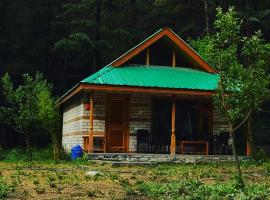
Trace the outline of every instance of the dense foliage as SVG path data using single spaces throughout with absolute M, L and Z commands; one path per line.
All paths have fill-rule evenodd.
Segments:
M 55 87 L 55 92 L 60 95 L 80 80 L 109 62 L 152 33 L 165 26 L 169 26 L 184 39 L 190 37 L 195 38 L 207 34 L 207 23 L 209 27 L 209 33 L 213 32 L 213 22 L 218 5 L 227 10 L 229 5 L 236 7 L 237 15 L 243 19 L 242 32 L 248 35 L 259 29 L 264 33 L 264 37 L 269 41 L 270 31 L 269 23 L 270 17 L 270 2 L 265 0 L 258 1 L 242 0 L 238 1 L 204 0 L 121 0 L 110 1 L 106 0 L 29 0 L 25 1 L 17 0 L 1 0 L 0 5 L 0 73 L 9 72 L 10 75 L 19 77 L 21 73 L 34 73 L 38 71 L 42 72 Z
M 31 77 L 29 74 L 23 74 L 23 83 L 16 87 L 15 87 L 8 74 L 5 74 L 2 79 L 2 84 L 3 92 L 5 99 L 5 106 L 0 107 L 0 120 L 5 123 L 11 126 L 13 129 L 22 134 L 25 139 L 26 146 L 30 160 L 32 156 L 30 140 L 30 136 L 35 128 L 40 128 L 42 127 L 50 132 L 53 137 L 54 146 L 56 143 L 57 137 L 60 133 L 60 125 L 59 114 L 55 106 L 55 99 L 53 98 L 51 93 L 52 87 L 43 77 L 41 73 L 36 73 L 35 77 Z M 58 149 L 61 149 L 61 143 L 59 146 L 59 141 L 61 141 L 61 137 L 58 140 Z

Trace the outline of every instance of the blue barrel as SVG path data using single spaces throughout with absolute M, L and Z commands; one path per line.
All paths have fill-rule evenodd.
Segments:
M 83 150 L 80 145 L 78 145 L 74 146 L 71 150 L 71 159 L 74 160 L 77 158 L 81 158 L 83 155 Z

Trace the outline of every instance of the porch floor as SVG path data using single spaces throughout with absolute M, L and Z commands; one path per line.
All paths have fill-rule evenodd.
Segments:
M 102 161 L 107 161 L 117 163 L 131 163 L 129 164 L 136 163 L 146 163 L 144 164 L 150 163 L 148 164 L 155 163 L 206 163 L 227 162 L 232 162 L 234 159 L 233 155 L 190 155 L 178 154 L 174 155 L 166 154 L 154 154 L 134 153 L 92 153 L 87 155 L 89 160 Z M 239 160 L 243 160 L 247 158 L 246 156 L 239 156 Z

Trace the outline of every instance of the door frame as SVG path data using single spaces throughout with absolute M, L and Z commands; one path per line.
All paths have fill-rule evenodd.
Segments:
M 106 152 L 112 152 L 114 151 L 109 151 L 109 141 L 110 119 L 109 120 L 110 115 L 109 110 L 110 104 L 110 100 L 113 99 L 124 99 L 126 105 L 125 108 L 126 109 L 125 118 L 126 123 L 124 131 L 125 136 L 124 143 L 124 150 L 119 152 L 121 152 L 125 153 L 129 152 L 129 146 L 130 128 L 130 122 L 129 118 L 130 114 L 130 96 L 127 94 L 121 94 L 110 93 L 106 94 L 106 107 L 105 126 L 106 144 Z

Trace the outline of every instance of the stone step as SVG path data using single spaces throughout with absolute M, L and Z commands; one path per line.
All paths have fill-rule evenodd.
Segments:
M 235 158 L 231 155 L 180 155 L 182 154 L 172 156 L 168 154 L 139 154 L 117 153 L 91 153 L 93 154 L 88 154 L 88 159 L 91 160 L 106 161 L 116 163 L 143 163 L 141 164 L 148 163 L 172 163 L 170 162 L 177 163 L 202 163 L 223 162 L 232 162 Z M 239 156 L 239 160 L 242 160 L 246 158 L 245 156 Z

